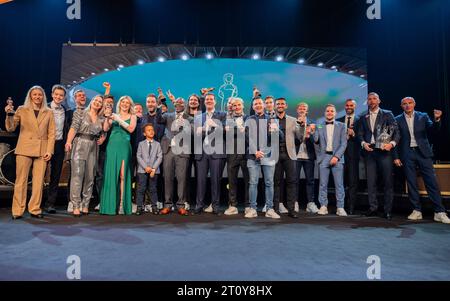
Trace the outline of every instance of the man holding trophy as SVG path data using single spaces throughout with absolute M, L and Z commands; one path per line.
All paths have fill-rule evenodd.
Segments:
M 361 117 L 358 132 L 358 136 L 362 146 L 365 159 L 368 192 L 369 208 L 365 215 L 368 216 L 373 216 L 377 215 L 378 208 L 377 193 L 377 177 L 381 175 L 384 185 L 384 217 L 389 220 L 393 217 L 391 216 L 393 197 L 393 178 L 392 174 L 393 168 L 393 159 L 392 150 L 400 140 L 399 133 L 396 121 L 391 111 L 379 109 L 380 99 L 377 93 L 372 92 L 368 94 L 367 103 L 368 107 L 368 111 L 366 115 Z

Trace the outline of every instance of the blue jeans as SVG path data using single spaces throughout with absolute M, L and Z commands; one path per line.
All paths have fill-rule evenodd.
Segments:
M 274 185 L 274 177 L 275 165 L 262 165 L 258 159 L 257 161 L 249 159 L 247 162 L 247 165 L 249 173 L 249 193 L 250 207 L 256 210 L 257 208 L 257 191 L 260 172 L 261 168 L 264 176 L 265 190 L 265 203 L 267 210 L 272 209 L 273 207 Z
M 320 181 L 319 190 L 319 201 L 321 206 L 328 206 L 328 186 L 330 170 L 332 173 L 335 185 L 336 197 L 336 204 L 337 208 L 344 208 L 345 190 L 343 182 L 344 176 L 344 164 L 338 161 L 338 163 L 334 166 L 330 166 L 329 163 L 332 157 L 331 155 L 325 155 L 323 161 L 319 165 L 319 183 Z

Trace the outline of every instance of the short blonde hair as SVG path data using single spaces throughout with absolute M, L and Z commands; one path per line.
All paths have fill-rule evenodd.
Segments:
M 135 104 L 131 97 L 127 95 L 121 96 L 116 106 L 116 113 L 120 114 L 120 105 L 123 100 L 128 99 L 130 102 L 130 106 L 129 113 L 131 114 L 135 114 Z

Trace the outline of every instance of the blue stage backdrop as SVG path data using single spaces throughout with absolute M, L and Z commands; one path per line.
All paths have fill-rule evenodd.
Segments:
M 199 89 L 203 87 L 215 87 L 215 92 L 217 99 L 217 108 L 223 109 L 228 98 L 232 96 L 244 98 L 247 113 L 251 105 L 252 92 L 253 86 L 257 86 L 264 96 L 285 97 L 288 102 L 289 114 L 295 115 L 296 105 L 300 102 L 307 102 L 310 107 L 310 116 L 318 120 L 323 116 L 324 106 L 329 103 L 335 104 L 340 115 L 344 114 L 343 107 L 346 98 L 352 98 L 357 100 L 359 113 L 366 109 L 365 102 L 367 95 L 367 81 L 363 78 L 329 69 L 293 63 L 246 59 L 222 58 L 209 59 L 170 60 L 162 62 L 153 62 L 140 65 L 135 65 L 117 70 L 106 72 L 88 79 L 79 85 L 87 91 L 89 96 L 96 94 L 102 94 L 104 90 L 102 83 L 106 81 L 111 83 L 111 93 L 117 98 L 123 95 L 130 95 L 135 102 L 141 103 L 145 106 L 145 98 L 148 93 L 156 93 L 157 88 L 161 87 L 165 93 L 169 89 L 175 96 L 187 99 L 190 94 L 199 93 Z

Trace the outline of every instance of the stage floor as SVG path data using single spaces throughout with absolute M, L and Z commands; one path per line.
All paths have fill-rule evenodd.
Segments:
M 48 215 L 42 220 L 32 219 L 26 213 L 24 219 L 13 221 L 8 208 L 1 208 L 0 213 L 0 242 L 2 253 L 0 257 L 0 280 L 66 280 L 67 258 L 71 255 L 78 255 L 81 261 L 81 280 L 367 280 L 368 256 L 379 255 L 381 266 L 381 280 L 450 280 L 450 226 L 433 222 L 428 214 L 423 222 L 413 223 L 406 220 L 406 216 L 396 216 L 390 221 L 375 217 L 367 218 L 362 216 L 338 217 L 332 214 L 324 217 L 300 212 L 300 218 L 295 220 L 283 215 L 281 220 L 267 219 L 261 215 L 255 219 L 245 219 L 242 215 L 217 217 L 210 214 L 184 217 L 173 214 L 166 216 L 154 216 L 150 214 L 139 216 L 101 216 L 93 214 L 79 218 L 68 216 L 62 211 L 55 215 Z

